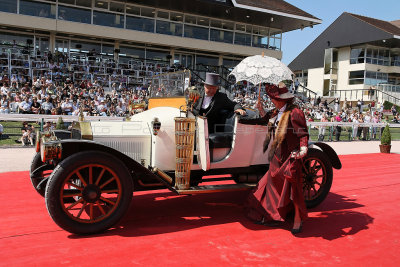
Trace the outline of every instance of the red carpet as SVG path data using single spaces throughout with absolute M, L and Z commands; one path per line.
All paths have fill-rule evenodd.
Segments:
M 242 205 L 246 197 L 246 192 L 225 193 L 191 196 L 176 196 L 166 190 L 136 193 L 129 212 L 116 228 L 100 235 L 84 237 L 73 235 L 58 228 L 47 213 L 43 198 L 36 193 L 30 184 L 28 172 L 0 173 L 0 196 L 0 266 L 57 266 L 61 265 L 72 266 L 136 265 L 155 266 L 189 265 L 202 266 L 265 266 L 272 265 L 285 266 L 308 265 L 383 266 L 396 266 L 400 259 L 400 175 L 400 155 L 367 154 L 341 156 L 343 170 L 335 171 L 333 186 L 329 195 L 323 204 L 309 212 L 310 218 L 304 225 L 303 233 L 297 237 L 291 236 L 289 223 L 282 228 L 270 228 L 252 224 L 244 216 Z

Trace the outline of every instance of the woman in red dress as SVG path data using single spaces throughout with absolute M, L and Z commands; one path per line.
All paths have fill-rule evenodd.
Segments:
M 248 217 L 256 223 L 267 225 L 272 225 L 285 220 L 288 213 L 294 209 L 295 213 L 293 227 L 291 231 L 294 234 L 301 232 L 302 228 L 302 223 L 307 217 L 307 211 L 304 199 L 302 187 L 302 158 L 307 155 L 308 145 L 308 139 L 309 135 L 304 114 L 293 102 L 294 95 L 288 92 L 287 88 L 280 84 L 280 86 L 271 85 L 266 88 L 268 96 L 270 97 L 276 108 L 276 109 L 266 114 L 259 101 L 258 106 L 263 121 L 268 123 L 268 130 L 266 138 L 264 142 L 264 152 L 268 151 L 268 156 L 270 164 L 269 170 L 259 182 L 256 188 L 250 195 L 248 201 Z

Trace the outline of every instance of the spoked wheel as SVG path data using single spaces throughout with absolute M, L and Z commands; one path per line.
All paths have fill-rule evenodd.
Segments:
M 30 176 L 31 182 L 36 191 L 42 196 L 44 197 L 45 195 L 45 191 L 48 179 L 52 172 L 54 168 L 54 165 L 47 163 L 42 162 L 40 153 L 36 153 L 32 160 L 30 170 Z
M 119 160 L 113 156 L 102 152 L 82 152 L 69 157 L 60 163 L 54 171 L 49 180 L 46 190 L 46 205 L 50 215 L 55 222 L 62 228 L 72 233 L 81 234 L 90 234 L 106 230 L 117 222 L 124 215 L 130 204 L 132 197 L 133 187 L 130 175 L 124 164 Z
M 306 157 L 304 158 L 302 170 L 303 174 L 303 191 L 306 204 L 307 208 L 311 208 L 315 207 L 321 203 L 326 197 L 330 190 L 332 184 L 333 176 L 332 166 L 327 155 L 323 152 L 317 149 L 310 148 Z

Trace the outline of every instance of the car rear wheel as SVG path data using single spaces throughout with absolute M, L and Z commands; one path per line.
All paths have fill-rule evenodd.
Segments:
M 52 218 L 61 228 L 72 233 L 79 234 L 92 234 L 106 230 L 119 221 L 128 209 L 132 199 L 133 185 L 129 172 L 123 163 L 112 155 L 103 152 L 93 151 L 88 151 L 75 154 L 62 161 L 56 168 L 50 178 L 46 190 L 46 206 L 49 213 Z
M 304 158 L 302 170 L 303 174 L 303 191 L 306 204 L 307 208 L 311 208 L 315 207 L 321 203 L 327 196 L 330 190 L 332 184 L 333 176 L 333 172 L 331 163 L 327 155 L 322 151 L 314 148 L 310 148 L 306 157 Z
M 52 172 L 54 168 L 55 167 L 51 164 L 42 162 L 40 153 L 36 153 L 33 158 L 31 163 L 30 172 L 30 179 L 32 184 L 35 189 L 40 195 L 44 197 L 45 196 L 45 192 L 48 179 Z

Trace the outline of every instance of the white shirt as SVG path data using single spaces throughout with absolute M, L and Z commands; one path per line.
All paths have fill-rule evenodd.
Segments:
M 205 95 L 202 105 L 203 110 L 204 109 L 208 108 L 210 104 L 213 97 L 214 96 L 209 96 Z
M 287 104 L 285 104 L 279 111 L 278 115 L 277 116 L 276 123 L 278 123 L 279 122 L 281 117 L 286 109 Z

